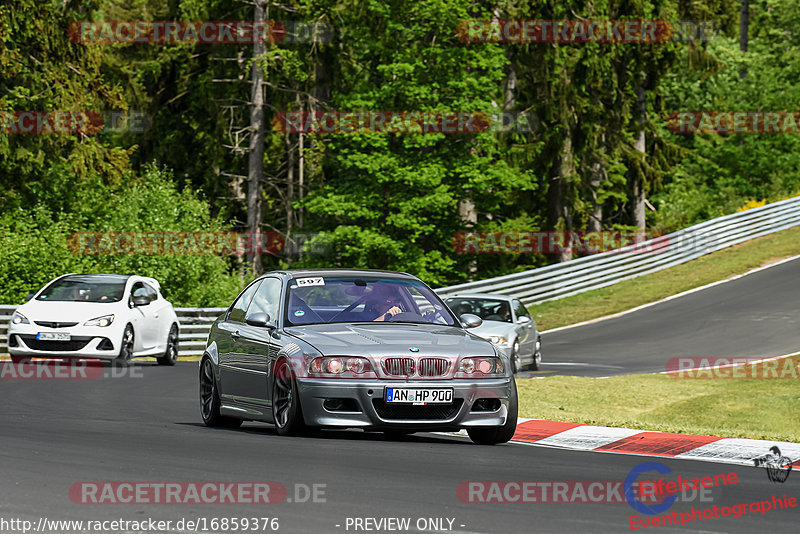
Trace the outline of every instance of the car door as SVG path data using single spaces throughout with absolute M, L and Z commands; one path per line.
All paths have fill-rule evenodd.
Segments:
M 237 380 L 237 384 L 241 384 L 241 396 L 246 397 L 245 401 L 256 406 L 265 407 L 269 405 L 267 391 L 268 375 L 275 357 L 280 349 L 280 343 L 274 328 L 269 327 L 248 325 L 245 320 L 258 313 L 264 313 L 268 315 L 270 325 L 277 326 L 278 314 L 280 303 L 282 284 L 280 278 L 268 277 L 263 279 L 254 296 L 247 310 L 244 323 L 240 327 L 239 351 L 240 365 L 236 371 L 241 375 Z
M 135 329 L 135 352 L 149 352 L 153 350 L 157 342 L 156 336 L 157 334 L 157 312 L 152 303 L 142 306 L 135 306 L 132 310 L 132 315 L 135 320 L 134 331 Z M 144 282 L 138 281 L 133 284 L 131 291 L 131 300 L 140 297 L 144 297 L 150 300 L 150 296 L 148 287 Z
M 520 356 L 522 360 L 527 362 L 533 356 L 535 341 L 535 334 L 534 323 L 531 317 L 523 303 L 517 299 L 513 299 L 512 303 L 514 314 L 515 328 L 519 336 L 520 344 Z
M 151 312 L 148 318 L 152 323 L 153 347 L 159 351 L 166 350 L 167 339 L 169 330 L 171 325 L 169 321 L 170 318 L 166 312 L 169 306 L 164 298 L 160 296 L 157 290 L 145 281 L 144 285 L 147 295 L 150 299 L 149 311 Z
M 244 389 L 240 383 L 243 373 L 239 371 L 242 364 L 240 353 L 240 342 L 241 334 L 247 309 L 262 280 L 256 280 L 239 295 L 223 319 L 217 323 L 217 333 L 219 365 L 219 387 L 221 400 L 233 400 L 241 395 Z

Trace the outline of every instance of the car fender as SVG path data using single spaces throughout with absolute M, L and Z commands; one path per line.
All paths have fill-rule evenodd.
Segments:
M 205 349 L 204 356 L 208 356 L 212 361 L 212 362 L 214 364 L 215 370 L 219 364 L 218 351 L 216 341 L 212 341 Z

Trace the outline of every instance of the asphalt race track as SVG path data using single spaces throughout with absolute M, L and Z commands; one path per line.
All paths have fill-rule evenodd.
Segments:
M 770 357 L 800 352 L 800 258 L 731 281 L 649 307 L 630 314 L 592 324 L 543 334 L 543 363 L 541 372 L 527 374 L 523 376 L 559 374 L 579 376 L 610 376 L 624 374 L 660 372 L 665 370 L 668 359 L 675 357 Z
M 22 532 L 3 520 L 84 520 L 207 520 L 207 532 L 225 532 L 208 526 L 213 518 L 278 518 L 278 532 L 325 533 L 423 531 L 478 533 L 583 532 L 630 532 L 629 516 L 637 513 L 627 502 L 601 503 L 495 503 L 463 502 L 458 485 L 471 481 L 623 481 L 633 468 L 645 461 L 660 461 L 673 471 L 667 477 L 693 478 L 735 472 L 739 482 L 714 491 L 702 501 L 678 502 L 670 509 L 679 512 L 770 500 L 775 496 L 800 497 L 800 474 L 793 473 L 784 484 L 770 482 L 764 469 L 673 459 L 573 451 L 524 445 L 478 446 L 459 436 L 423 434 L 391 439 L 381 434 L 356 431 L 325 432 L 308 438 L 280 438 L 269 425 L 247 423 L 237 431 L 202 427 L 198 404 L 197 362 L 182 362 L 172 369 L 140 362 L 116 377 L 109 367 L 99 379 L 0 379 L 0 532 Z M 616 319 L 545 335 L 545 371 L 593 376 L 662 370 L 669 356 L 774 356 L 799 350 L 800 261 L 793 261 Z M 287 489 L 286 499 L 274 504 L 81 504 L 70 498 L 70 488 L 82 482 L 277 482 Z M 772 532 L 795 532 L 800 508 L 691 522 L 685 525 L 652 527 L 647 532 L 754 532 L 768 526 Z M 353 518 L 383 520 L 389 518 L 409 518 L 409 530 L 395 530 L 364 521 L 357 530 Z M 88 530 L 50 528 L 44 532 L 84 532 Z M 316 503 L 306 489 L 316 486 Z M 442 520 L 443 528 L 426 520 Z
M 279 438 L 269 425 L 246 424 L 239 430 L 209 429 L 201 426 L 197 400 L 197 363 L 186 362 L 169 369 L 140 363 L 129 376 L 78 380 L 3 380 L 0 386 L 0 478 L 0 519 L 100 520 L 122 520 L 241 517 L 278 517 L 281 532 L 336 533 L 357 531 L 346 527 L 347 517 L 409 517 L 414 525 L 418 518 L 450 518 L 453 532 L 517 533 L 542 532 L 620 532 L 629 530 L 629 516 L 636 512 L 626 503 L 468 503 L 458 499 L 456 489 L 464 481 L 623 481 L 631 469 L 646 460 L 659 460 L 681 477 L 702 477 L 735 471 L 739 483 L 725 487 L 703 502 L 677 503 L 672 509 L 680 511 L 768 500 L 774 495 L 798 496 L 800 477 L 790 477 L 785 484 L 770 483 L 764 469 L 624 455 L 576 452 L 515 444 L 490 447 L 473 445 L 463 437 L 420 434 L 394 440 L 357 431 L 325 432 L 318 438 Z M 97 505 L 73 503 L 68 493 L 73 484 L 86 481 L 192 482 L 211 481 L 279 482 L 287 488 L 287 499 L 293 499 L 296 489 L 324 483 L 324 502 L 289 502 L 267 505 Z M 758 514 L 707 520 L 682 526 L 654 528 L 660 532 L 754 532 L 768 522 L 771 532 L 795 532 L 799 508 Z

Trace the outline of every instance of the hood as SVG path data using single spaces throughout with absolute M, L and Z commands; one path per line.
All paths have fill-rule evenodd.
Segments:
M 513 330 L 515 325 L 511 323 L 495 321 L 484 321 L 480 326 L 469 330 L 473 333 L 483 338 L 487 338 L 494 335 L 508 338 Z
M 79 322 L 114 313 L 119 313 L 120 306 L 127 306 L 122 302 L 101 303 L 89 302 L 40 301 L 31 300 L 16 309 L 31 321 L 75 322 Z
M 460 328 L 443 325 L 396 323 L 382 323 L 374 325 L 366 323 L 338 323 L 307 325 L 286 328 L 286 332 L 312 345 L 323 355 L 376 356 L 488 356 L 496 354 L 490 343 L 471 334 Z M 411 348 L 419 349 L 415 353 Z

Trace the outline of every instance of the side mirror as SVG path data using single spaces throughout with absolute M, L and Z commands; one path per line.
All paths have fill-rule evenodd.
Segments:
M 35 295 L 35 293 L 31 292 L 30 294 L 29 292 L 25 298 L 25 300 L 26 302 L 32 299 Z
M 269 323 L 270 318 L 268 314 L 263 312 L 256 312 L 249 315 L 245 318 L 245 323 L 251 326 L 271 328 L 275 326 Z
M 479 316 L 470 313 L 466 313 L 459 317 L 463 327 L 468 329 L 477 327 L 481 325 L 483 321 Z
M 526 324 L 530 322 L 531 320 L 529 317 L 525 316 L 518 316 L 517 321 L 518 324 Z
M 134 307 L 137 307 L 149 305 L 151 302 L 149 297 L 145 296 L 141 296 L 137 297 L 133 297 L 133 303 Z

